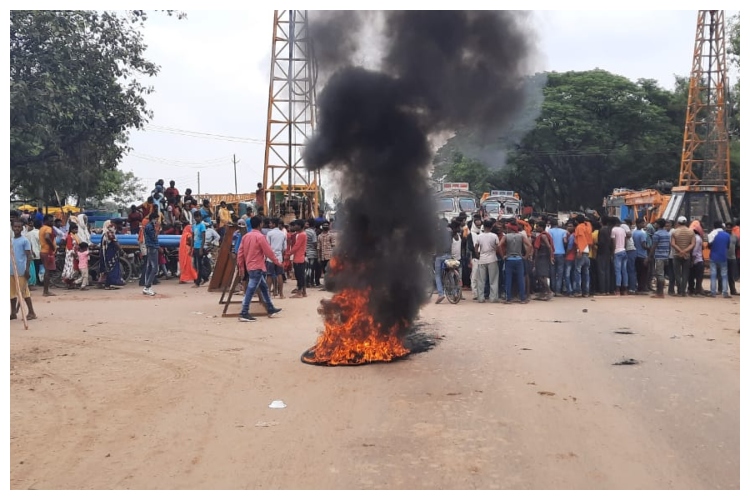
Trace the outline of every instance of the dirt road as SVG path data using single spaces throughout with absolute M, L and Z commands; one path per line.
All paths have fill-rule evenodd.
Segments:
M 118 291 L 61 292 L 49 300 L 33 294 L 38 318 L 25 332 L 20 321 L 11 321 L 10 350 L 11 413 L 10 486 L 15 489 L 430 489 L 735 489 L 740 487 L 739 300 L 680 298 L 652 300 L 647 297 L 564 299 L 526 305 L 478 304 L 472 301 L 426 306 L 421 315 L 427 329 L 446 336 L 437 348 L 397 363 L 333 368 L 310 366 L 298 361 L 302 352 L 313 344 L 321 324 L 315 309 L 326 292 L 313 291 L 308 299 L 279 301 L 282 317 L 245 324 L 220 316 L 219 295 L 166 281 L 155 298 L 145 297 L 132 285 Z M 283 410 L 267 408 L 277 398 L 288 404 Z M 638 359 L 638 365 L 612 365 L 626 358 Z

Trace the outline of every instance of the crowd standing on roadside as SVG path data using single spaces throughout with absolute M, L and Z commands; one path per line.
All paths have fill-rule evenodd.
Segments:
M 461 262 L 463 287 L 479 302 L 527 303 L 532 293 L 535 300 L 547 301 L 554 297 L 587 297 L 595 295 L 627 296 L 651 294 L 653 298 L 672 296 L 710 297 L 739 295 L 735 282 L 739 280 L 739 222 L 730 223 L 714 222 L 712 231 L 707 236 L 699 220 L 690 222 L 682 215 L 675 222 L 660 219 L 648 224 L 643 218 L 621 220 L 615 217 L 579 214 L 565 221 L 549 218 L 523 220 L 514 218 L 497 220 L 477 213 L 470 219 L 464 212 L 451 221 L 437 220 L 438 246 L 435 251 L 435 287 L 437 291 L 436 303 L 442 303 L 445 296 L 441 278 L 443 262 L 452 257 Z M 706 292 L 703 287 L 704 271 L 704 241 L 708 249 L 710 291 Z

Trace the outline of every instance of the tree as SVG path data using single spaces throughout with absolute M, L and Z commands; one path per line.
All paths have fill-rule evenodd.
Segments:
M 160 68 L 144 58 L 145 46 L 139 29 L 147 19 L 146 11 L 130 11 L 125 14 L 105 11 L 11 11 L 10 48 L 10 153 L 11 189 L 14 193 L 48 200 L 55 189 L 61 196 L 74 195 L 83 200 L 97 192 L 105 173 L 114 170 L 127 149 L 128 129 L 142 127 L 152 116 L 144 98 L 154 90 L 138 81 L 139 76 L 155 76 Z
M 636 83 L 625 78 L 599 69 L 581 72 L 550 73 L 544 92 L 545 100 L 535 128 L 527 135 L 508 161 L 510 167 L 500 174 L 505 184 L 520 192 L 524 200 L 543 210 L 573 209 L 599 207 L 604 196 L 616 187 L 627 186 L 637 188 L 648 186 L 659 180 L 676 178 L 679 170 L 682 126 L 673 123 L 671 114 L 679 115 L 678 108 L 667 91 L 658 88 L 655 82 L 646 79 Z M 684 107 L 681 115 L 684 123 Z
M 471 190 L 475 193 L 482 193 L 486 192 L 491 188 L 487 181 L 489 174 L 489 169 L 481 162 L 475 159 L 469 158 L 460 153 L 456 153 L 452 164 L 449 169 L 445 180 L 448 182 L 468 182 Z
M 729 113 L 728 123 L 730 139 L 730 163 L 732 211 L 738 216 L 740 212 L 740 98 L 740 79 L 738 74 L 737 81 L 730 88 L 727 96 L 729 103 L 728 109 Z M 740 66 L 740 14 L 730 17 L 727 30 L 730 60 L 739 72 Z
M 110 200 L 120 206 L 127 206 L 142 198 L 147 189 L 140 178 L 136 177 L 132 171 L 124 172 L 118 169 L 105 171 L 102 175 L 95 192 L 89 200 L 98 205 L 103 204 L 106 200 Z
M 534 128 L 536 120 L 541 112 L 544 97 L 543 92 L 547 79 L 547 73 L 538 73 L 527 78 L 524 83 L 526 100 L 523 110 L 508 126 L 495 130 L 488 134 L 486 130 L 463 129 L 458 131 L 439 148 L 433 160 L 433 168 L 432 179 L 438 179 L 447 174 L 456 162 L 456 154 L 478 161 L 485 165 L 492 173 L 504 168 L 507 160 L 508 154 L 514 150 L 530 130 Z M 495 139 L 489 143 L 485 143 L 483 138 L 489 136 Z
M 729 19 L 727 34 L 729 38 L 729 50 L 728 50 L 732 63 L 736 65 L 739 70 L 740 64 L 740 14 L 736 14 Z

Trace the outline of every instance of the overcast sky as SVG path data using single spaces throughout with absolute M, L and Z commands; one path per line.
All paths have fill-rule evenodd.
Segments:
M 182 193 L 187 186 L 197 191 L 197 176 L 200 171 L 200 191 L 207 194 L 234 192 L 233 154 L 237 155 L 237 179 L 240 193 L 254 191 L 256 183 L 262 181 L 269 81 L 273 10 L 261 11 L 188 11 L 186 20 L 153 14 L 144 30 L 148 58 L 161 66 L 161 73 L 148 81 L 156 90 L 147 100 L 155 116 L 148 130 L 132 132 L 130 144 L 134 151 L 120 164 L 123 170 L 132 171 L 146 182 L 150 190 L 157 179 L 175 180 Z M 675 74 L 688 75 L 691 66 L 697 10 L 682 11 L 619 12 L 613 11 L 535 11 L 531 20 L 538 34 L 539 54 L 538 69 L 556 71 L 604 69 L 631 79 L 653 78 L 666 88 L 672 88 Z M 191 135 L 192 132 L 243 138 L 237 141 Z M 186 132 L 167 133 L 157 128 L 163 127 Z

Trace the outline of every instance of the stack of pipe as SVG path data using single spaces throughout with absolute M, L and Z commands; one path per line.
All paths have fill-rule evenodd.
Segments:
M 179 248 L 181 237 L 180 235 L 159 235 L 158 237 L 159 245 L 166 248 Z M 122 246 L 138 246 L 138 235 L 124 234 L 117 234 L 117 242 Z M 91 234 L 91 243 L 95 245 L 100 245 L 102 237 L 101 234 Z

